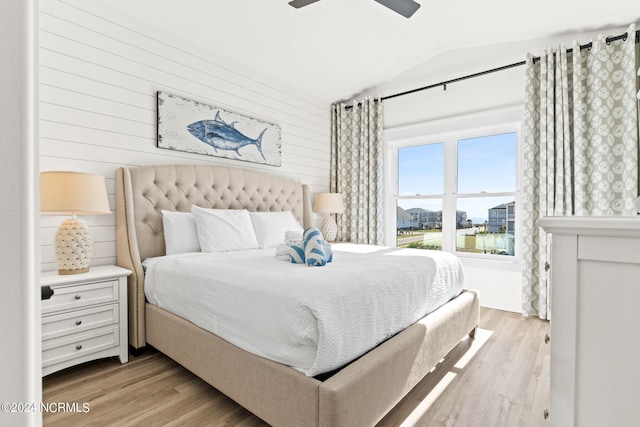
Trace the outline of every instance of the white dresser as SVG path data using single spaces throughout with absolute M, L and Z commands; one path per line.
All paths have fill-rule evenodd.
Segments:
M 127 284 L 126 277 L 132 272 L 116 266 L 93 266 L 88 273 L 69 275 L 60 275 L 56 272 L 45 272 L 41 274 L 41 285 L 49 285 L 54 290 L 54 294 L 50 299 L 42 301 L 42 375 L 44 376 L 62 369 L 91 360 L 111 356 L 118 356 L 122 364 L 128 362 L 127 315 Z
M 539 220 L 539 225 L 552 235 L 551 277 L 552 281 L 551 304 L 551 355 L 550 368 L 551 372 L 549 416 L 551 426 L 613 426 L 620 427 L 640 425 L 640 297 L 640 217 L 547 217 Z

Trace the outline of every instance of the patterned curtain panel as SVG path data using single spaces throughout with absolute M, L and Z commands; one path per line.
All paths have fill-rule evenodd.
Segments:
M 347 104 L 333 104 L 332 110 L 330 191 L 344 194 L 345 213 L 337 216 L 338 233 L 336 240 L 368 244 L 384 244 L 383 222 L 383 101 L 367 98 L 358 103 L 354 103 L 347 108 Z
M 524 135 L 523 226 L 523 314 L 549 319 L 551 315 L 549 306 L 550 288 L 549 275 L 545 266 L 549 259 L 549 238 L 535 223 L 541 216 L 581 216 L 632 215 L 638 191 L 638 115 L 636 71 L 637 49 L 635 42 L 635 25 L 627 29 L 627 39 L 606 43 L 606 36 L 601 36 L 593 42 L 592 48 L 581 50 L 577 43 L 572 46 L 573 52 L 568 54 L 565 46 L 545 50 L 538 61 L 528 54 L 527 64 Z

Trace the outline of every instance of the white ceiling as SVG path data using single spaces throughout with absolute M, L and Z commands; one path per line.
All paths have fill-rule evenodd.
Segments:
M 183 1 L 133 0 L 107 0 L 106 4 L 126 14 L 177 35 L 214 52 L 329 103 L 347 99 L 369 88 L 374 87 L 446 51 L 471 47 L 546 38 L 561 35 L 617 27 L 640 21 L 640 9 L 636 0 L 538 0 L 525 2 L 514 0 L 472 0 L 454 1 L 416 0 L 423 5 L 412 18 L 406 19 L 372 0 L 322 0 L 301 9 L 295 9 L 288 5 L 288 0 L 190 0 Z

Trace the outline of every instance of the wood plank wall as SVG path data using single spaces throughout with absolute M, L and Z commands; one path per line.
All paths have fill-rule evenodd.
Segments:
M 228 58 L 220 58 L 192 41 L 184 40 L 131 18 L 102 4 L 77 0 L 48 0 L 40 2 L 39 26 L 40 50 L 40 170 L 71 170 L 101 174 L 106 177 L 111 209 L 115 212 L 115 171 L 116 167 L 158 164 L 215 164 L 252 168 L 309 184 L 313 193 L 327 191 L 329 183 L 330 105 L 243 67 Z M 282 167 L 275 167 L 160 149 L 156 147 L 156 93 L 158 89 L 277 124 L 282 127 Z M 94 243 L 93 265 L 115 264 L 115 214 L 83 217 L 93 233 Z M 43 271 L 57 269 L 53 246 L 54 234 L 64 217 L 41 215 L 41 258 Z M 219 35 L 201 43 L 225 42 Z

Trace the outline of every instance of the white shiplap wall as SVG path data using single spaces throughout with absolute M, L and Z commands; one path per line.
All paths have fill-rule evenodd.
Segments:
M 237 64 L 230 59 L 220 58 L 195 44 L 134 20 L 99 3 L 79 0 L 49 0 L 40 2 L 40 170 L 70 170 L 96 173 L 106 176 L 111 209 L 115 211 L 115 169 L 120 166 L 181 163 L 218 164 L 258 169 L 309 184 L 313 193 L 327 190 L 329 181 L 330 106 Z M 281 125 L 282 132 L 282 167 L 275 167 L 160 149 L 156 148 L 156 93 L 158 89 Z M 115 214 L 82 217 L 91 229 L 94 240 L 93 266 L 115 263 Z M 52 241 L 63 217 L 42 215 L 41 220 L 41 255 L 43 271 L 57 269 Z

